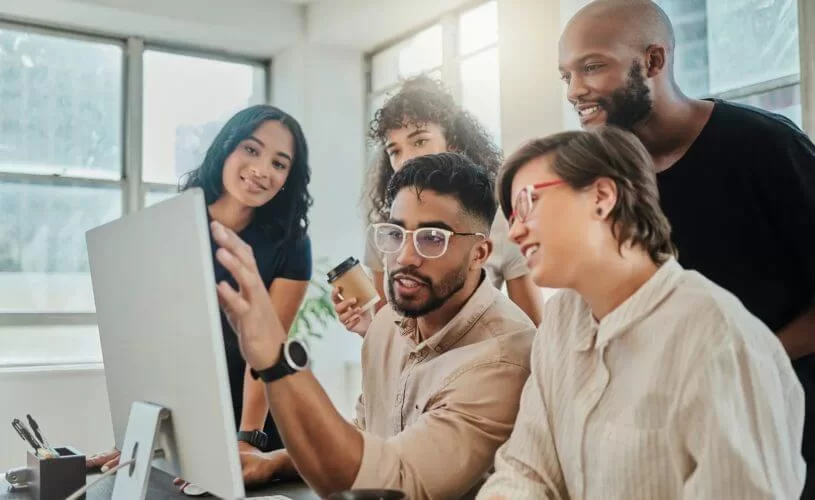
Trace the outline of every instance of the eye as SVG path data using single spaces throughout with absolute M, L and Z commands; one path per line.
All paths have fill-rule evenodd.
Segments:
M 563 82 L 568 84 L 570 80 L 570 75 L 567 73 L 562 73 L 560 76 L 560 80 Z
M 258 155 L 258 151 L 253 146 L 249 145 L 246 145 L 243 147 L 244 151 L 253 156 L 257 156 Z
M 286 164 L 282 163 L 279 161 L 273 161 L 272 164 L 275 169 L 280 170 L 284 170 L 288 168 L 288 167 Z
M 431 244 L 435 244 L 444 243 L 445 237 L 443 233 L 437 230 L 429 230 L 424 232 L 420 235 L 420 239 L 425 242 Z
M 422 139 L 418 139 L 414 144 L 414 146 L 418 148 L 422 147 L 428 143 L 430 141 L 429 140 L 424 138 Z
M 392 158 L 398 155 L 398 150 L 392 149 L 394 150 L 387 151 L 387 153 L 388 157 Z
M 596 71 L 603 67 L 603 64 L 596 63 L 586 64 L 584 71 L 588 73 Z

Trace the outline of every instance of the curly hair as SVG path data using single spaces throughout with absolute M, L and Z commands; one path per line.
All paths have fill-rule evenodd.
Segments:
M 179 192 L 194 187 L 200 187 L 204 192 L 207 205 L 214 203 L 223 193 L 223 170 L 226 159 L 242 141 L 247 138 L 266 121 L 277 121 L 284 125 L 293 136 L 295 149 L 291 170 L 285 184 L 286 189 L 279 192 L 269 202 L 255 210 L 254 218 L 266 230 L 276 234 L 283 233 L 283 240 L 300 240 L 306 235 L 309 223 L 308 211 L 313 201 L 308 189 L 311 173 L 308 161 L 308 148 L 304 134 L 297 120 L 278 108 L 268 105 L 255 105 L 242 110 L 233 116 L 223 127 L 207 150 L 203 163 L 196 169 L 184 175 L 179 182 Z
M 460 107 L 441 82 L 422 75 L 405 81 L 399 91 L 388 100 L 381 109 L 377 110 L 370 124 L 369 137 L 379 148 L 373 163 L 370 167 L 367 184 L 364 195 L 367 199 L 367 215 L 370 222 L 382 221 L 388 207 L 386 198 L 387 186 L 394 172 L 384 148 L 388 132 L 412 125 L 435 124 L 440 126 L 444 133 L 447 144 L 452 150 L 464 154 L 477 165 L 481 166 L 494 177 L 497 173 L 502 161 L 502 154 L 486 130 L 474 116 Z

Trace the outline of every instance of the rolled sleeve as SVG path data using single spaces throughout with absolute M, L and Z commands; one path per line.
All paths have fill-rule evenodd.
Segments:
M 503 362 L 492 362 L 463 372 L 443 390 L 420 418 L 397 435 L 387 439 L 363 432 L 364 448 L 361 464 L 353 488 L 394 488 L 402 490 L 412 499 L 435 499 L 460 497 L 478 485 L 493 465 L 496 450 L 509 437 L 517 413 L 521 390 L 529 374 L 525 367 Z
M 363 264 L 374 272 L 384 272 L 384 266 L 381 253 L 378 250 L 372 240 L 372 236 L 366 239 L 366 244 L 363 259 Z

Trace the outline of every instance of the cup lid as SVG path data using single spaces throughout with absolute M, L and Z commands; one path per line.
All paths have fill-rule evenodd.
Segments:
M 328 281 L 330 283 L 334 281 L 346 272 L 359 263 L 358 259 L 357 259 L 352 256 L 348 258 L 327 273 Z

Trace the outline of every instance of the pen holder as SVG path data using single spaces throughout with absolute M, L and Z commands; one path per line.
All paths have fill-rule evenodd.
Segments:
M 63 500 L 71 494 L 86 484 L 86 460 L 84 455 L 71 447 L 64 446 L 52 448 L 60 455 L 54 458 L 42 458 L 32 451 L 28 450 L 27 464 L 31 472 L 29 487 L 33 500 Z M 85 499 L 84 495 L 80 498 Z

